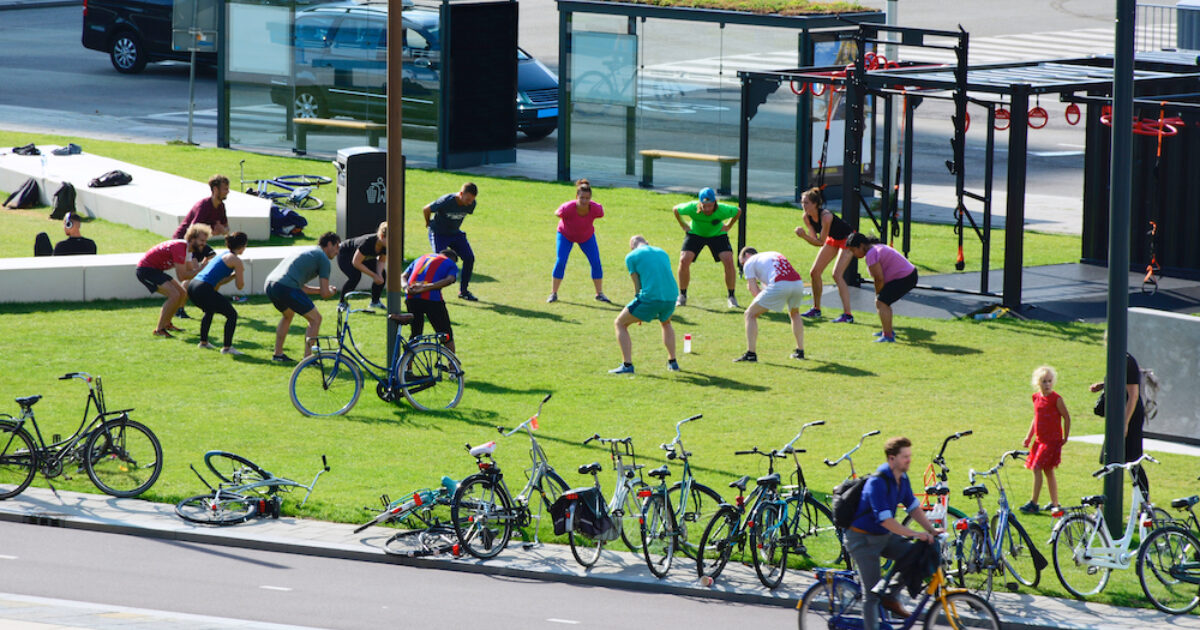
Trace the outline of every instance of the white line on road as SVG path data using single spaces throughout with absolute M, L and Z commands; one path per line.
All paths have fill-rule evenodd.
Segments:
M 572 625 L 577 625 L 581 623 L 580 621 L 564 619 L 556 618 L 548 618 L 546 621 L 548 622 L 565 624 Z
M 17 556 L 7 555 L 0 555 L 0 559 L 7 560 L 15 560 L 19 558 Z
M 1075 144 L 1065 143 L 1058 143 L 1058 147 L 1059 146 L 1076 149 L 1087 149 L 1086 145 Z
M 1031 153 L 1032 155 L 1040 157 L 1060 157 L 1084 155 L 1085 151 L 1050 151 L 1036 152 L 1037 151 Z
M 263 585 L 259 588 L 266 590 L 270 590 L 286 592 L 294 590 L 292 588 L 279 586 Z

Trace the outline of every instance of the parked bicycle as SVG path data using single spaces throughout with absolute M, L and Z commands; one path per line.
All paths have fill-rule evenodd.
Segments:
M 638 495 L 645 499 L 641 508 L 640 525 L 643 555 L 652 574 L 659 578 L 665 577 L 670 570 L 677 550 L 692 558 L 697 558 L 700 552 L 696 533 L 702 524 L 706 524 L 724 502 L 717 492 L 695 480 L 690 463 L 691 452 L 687 451 L 682 442 L 681 428 L 684 424 L 700 419 L 703 415 L 696 415 L 680 421 L 676 424 L 676 435 L 671 443 L 660 445 L 669 461 L 682 460 L 681 480 L 668 487 L 666 479 L 671 475 L 667 464 L 648 472 L 649 476 L 659 480 L 659 485 L 639 491 Z
M 80 371 L 62 375 L 59 380 L 79 379 L 89 385 L 88 397 L 79 427 L 67 438 L 52 433 L 48 442 L 42 433 L 35 418 L 33 406 L 42 398 L 41 394 L 14 399 L 21 409 L 19 416 L 0 414 L 0 500 L 17 496 L 29 486 L 39 470 L 48 480 L 58 477 L 70 478 L 65 472 L 77 465 L 76 473 L 84 471 L 96 487 L 107 494 L 118 497 L 136 497 L 154 484 L 162 470 L 162 450 L 158 439 L 149 428 L 128 418 L 132 408 L 113 410 L 107 408 L 101 378 Z M 94 406 L 95 414 L 89 419 L 89 413 Z M 32 427 L 32 435 L 26 426 Z
M 949 492 L 948 481 L 950 470 L 944 458 L 945 451 L 949 443 L 970 435 L 974 432 L 970 430 L 955 433 L 946 437 L 939 451 L 933 458 L 923 474 L 924 493 L 916 493 L 915 496 L 921 500 L 921 509 L 925 511 L 927 517 L 934 526 L 949 530 L 954 521 L 946 518 L 962 519 L 967 516 L 964 512 L 949 505 Z M 901 524 L 910 528 L 913 518 L 912 514 L 907 514 Z
M 479 472 L 466 478 L 459 485 L 451 502 L 450 517 L 461 548 L 477 558 L 484 559 L 494 557 L 507 547 L 515 527 L 524 530 L 534 519 L 540 524 L 543 510 L 547 511 L 557 498 L 567 491 L 567 485 L 549 463 L 533 432 L 537 427 L 542 407 L 552 396 L 547 394 L 532 417 L 507 432 L 502 426 L 496 429 L 506 438 L 524 430 L 530 439 L 530 454 L 532 466 L 528 472 L 528 481 L 515 497 L 511 494 L 501 470 L 494 458 L 494 451 L 497 445 L 494 441 L 474 447 L 466 445 L 468 452 L 475 458 Z M 541 498 L 535 515 L 531 509 L 534 492 Z M 533 544 L 540 544 L 538 530 L 535 526 Z M 523 536 L 529 546 L 527 536 Z
M 1085 507 L 1055 513 L 1060 519 L 1053 528 L 1051 539 L 1053 564 L 1057 575 L 1064 588 L 1077 598 L 1084 598 L 1100 593 L 1106 586 L 1113 569 L 1127 570 L 1138 555 L 1138 545 L 1133 544 L 1134 538 L 1144 541 L 1151 530 L 1172 520 L 1167 513 L 1151 504 L 1134 476 L 1131 482 L 1131 501 L 1124 535 L 1118 540 L 1111 540 L 1103 512 L 1105 495 L 1096 495 L 1082 498 L 1082 504 L 1093 508 L 1092 514 L 1088 514 Z M 1093 477 L 1099 478 L 1119 470 L 1129 471 L 1145 462 L 1159 463 L 1152 456 L 1144 454 L 1133 462 L 1109 464 L 1093 473 Z
M 293 404 L 301 413 L 311 416 L 330 416 L 344 414 L 354 407 L 362 391 L 365 373 L 376 381 L 376 394 L 386 402 L 394 402 L 402 395 L 418 410 L 447 409 L 456 406 L 461 399 L 464 387 L 462 366 L 454 353 L 444 345 L 448 339 L 442 334 L 405 337 L 399 330 L 393 342 L 394 362 L 387 366 L 378 364 L 365 357 L 354 339 L 350 322 L 353 313 L 374 313 L 369 309 L 352 309 L 349 300 L 370 297 L 370 293 L 354 291 L 342 295 L 337 308 L 336 335 L 318 337 L 311 355 L 295 366 L 288 386 Z M 410 324 L 413 320 L 413 314 L 399 313 L 388 316 L 400 324 Z
M 205 452 L 204 458 L 206 466 L 219 480 L 216 488 L 193 466 L 189 466 L 205 485 L 209 487 L 209 492 L 184 499 L 177 504 L 175 510 L 178 516 L 191 523 L 222 526 L 242 523 L 256 516 L 263 517 L 279 518 L 281 514 L 282 494 L 291 492 L 293 488 L 302 488 L 307 491 L 299 507 L 304 506 L 320 476 L 331 469 L 322 455 L 322 466 L 310 484 L 306 485 L 271 473 L 244 457 L 233 453 L 217 450 Z
M 843 531 L 834 524 L 832 513 L 828 506 L 816 497 L 807 485 L 798 456 L 804 450 L 793 448 L 807 427 L 824 425 L 824 420 L 806 423 L 796 436 L 777 452 L 792 457 L 795 469 L 788 486 L 767 485 L 767 490 L 761 498 L 749 532 L 753 564 L 760 581 L 769 588 L 776 588 L 783 580 L 789 554 L 804 556 L 814 566 L 831 567 L 840 564 L 849 567 L 849 557 L 843 546 Z
M 971 486 L 963 490 L 963 496 L 976 499 L 979 511 L 976 516 L 958 520 L 955 526 L 959 532 L 955 552 L 958 584 L 980 594 L 989 600 L 993 590 L 993 581 L 1009 574 L 1015 581 L 1004 585 L 1013 592 L 1021 585 L 1033 588 L 1039 583 L 1041 570 L 1048 564 L 1045 557 L 1037 550 L 1028 534 L 1011 508 L 1006 493 L 1001 472 L 1008 459 L 1019 460 L 1028 455 L 1028 451 L 1013 450 L 1005 453 L 994 467 L 984 472 L 970 471 L 969 476 Z M 988 487 L 979 480 L 992 482 L 997 492 L 997 511 L 990 518 L 982 500 L 988 493 Z
M 591 567 L 597 561 L 606 542 L 615 540 L 619 537 L 630 550 L 638 554 L 641 550 L 638 520 L 641 512 L 637 499 L 638 491 L 647 486 L 640 472 L 644 465 L 637 464 L 631 437 L 619 438 L 603 438 L 597 433 L 582 442 L 585 446 L 594 440 L 608 446 L 613 467 L 616 474 L 616 486 L 612 497 L 607 503 L 607 513 L 611 521 L 611 529 L 598 536 L 590 536 L 574 527 L 580 497 L 569 492 L 566 497 L 577 502 L 568 509 L 566 527 L 569 545 L 576 562 L 585 567 Z M 579 468 L 579 474 L 592 474 L 594 485 L 594 491 L 603 504 L 603 495 L 599 482 L 600 464 L 595 462 Z M 630 463 L 624 463 L 627 457 Z
M 437 488 L 422 488 L 406 494 L 399 499 L 393 500 L 385 494 L 380 498 L 383 508 L 375 517 L 355 529 L 356 534 L 376 525 L 395 524 L 404 529 L 392 534 L 384 544 L 384 549 L 388 554 L 416 557 L 452 552 L 457 556 L 457 536 L 449 518 L 449 509 L 459 483 L 447 476 L 443 476 Z
M 245 188 L 246 193 L 270 200 L 275 204 L 285 206 L 294 210 L 316 210 L 323 207 L 324 202 L 313 195 L 314 188 L 331 182 L 332 178 L 316 175 L 285 175 L 268 179 L 255 179 L 247 180 L 244 176 L 244 159 L 239 162 L 239 178 L 241 186 Z
M 1156 608 L 1171 615 L 1188 613 L 1200 603 L 1200 539 L 1196 535 L 1200 528 L 1194 508 L 1200 501 L 1200 496 L 1194 495 L 1172 501 L 1170 506 L 1187 514 L 1183 519 L 1157 527 L 1140 545 L 1137 562 L 1137 573 L 1144 592 Z
M 962 589 L 951 588 L 940 564 L 908 617 L 898 618 L 880 605 L 878 617 L 882 622 L 880 627 L 896 630 L 908 630 L 924 619 L 925 630 L 940 629 L 964 630 L 977 628 L 999 630 L 1001 626 L 998 616 L 990 604 L 981 597 Z M 848 570 L 816 569 L 817 581 L 803 594 L 799 607 L 799 630 L 826 630 L 834 628 L 842 630 L 863 630 L 864 624 L 862 608 L 863 588 L 856 572 Z M 878 592 L 887 589 L 895 572 L 894 566 L 874 588 Z M 940 534 L 937 540 L 944 556 L 948 543 L 947 534 Z
M 780 478 L 774 471 L 775 459 L 783 459 L 788 456 L 775 450 L 765 452 L 755 447 L 749 450 L 735 451 L 735 455 L 757 455 L 767 458 L 768 474 L 757 478 L 756 486 L 748 497 L 744 494 L 751 476 L 743 476 L 728 486 L 738 492 L 735 503 L 722 505 L 706 526 L 700 540 L 699 547 L 703 552 L 697 558 L 697 572 L 701 580 L 709 584 L 719 576 L 736 549 L 740 557 L 744 555 L 749 537 L 749 529 L 756 520 L 762 497 L 766 494 L 775 494 Z
M 850 468 L 850 472 L 849 479 L 857 479 L 858 475 L 855 469 L 852 459 L 853 454 L 861 448 L 866 438 L 881 434 L 879 430 L 872 430 L 861 435 L 857 445 L 852 448 L 848 451 L 834 460 L 824 459 L 824 463 L 831 468 L 838 466 L 843 461 L 847 461 Z

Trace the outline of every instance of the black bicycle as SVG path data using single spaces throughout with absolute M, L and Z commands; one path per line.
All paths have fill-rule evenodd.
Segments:
M 43 396 L 37 395 L 15 398 L 22 411 L 17 417 L 0 413 L 0 500 L 15 497 L 25 490 L 39 470 L 48 480 L 60 476 L 71 479 L 64 473 L 76 465 L 76 473 L 85 472 L 96 487 L 109 495 L 126 498 L 138 496 L 154 484 L 162 470 L 162 449 L 159 441 L 149 428 L 129 418 L 130 409 L 107 410 L 101 379 L 82 372 L 73 372 L 60 376 L 59 380 L 79 379 L 88 384 L 89 390 L 82 421 L 74 433 L 66 438 L 54 433 L 47 442 L 34 417 L 33 407 Z M 89 413 L 94 405 L 96 412 L 89 420 Z M 32 435 L 26 426 L 33 428 Z

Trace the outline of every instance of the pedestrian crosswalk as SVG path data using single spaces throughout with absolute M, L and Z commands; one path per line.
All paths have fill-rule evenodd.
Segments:
M 283 106 L 270 104 L 235 107 L 231 109 L 230 124 L 231 128 L 268 129 L 277 128 L 282 130 L 286 120 L 286 111 Z M 185 110 L 175 112 L 167 112 L 142 116 L 141 120 L 186 126 L 188 114 Z M 218 109 L 212 108 L 194 110 L 193 125 L 198 128 L 216 128 L 218 121 Z

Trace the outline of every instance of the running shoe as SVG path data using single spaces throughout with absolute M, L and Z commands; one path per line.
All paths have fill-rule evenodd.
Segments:
M 817 308 L 812 308 L 807 311 L 801 314 L 801 317 L 808 318 L 821 318 L 821 310 Z
M 832 321 L 832 323 L 854 323 L 854 317 L 848 313 L 844 313 Z
M 478 298 L 468 291 L 461 291 L 458 296 L 461 299 L 468 301 L 478 301 Z
M 161 329 L 155 329 L 152 334 L 157 337 L 172 338 L 173 336 L 167 330 Z
M 735 296 L 729 296 L 727 299 L 727 304 L 729 309 L 734 309 L 741 308 Z
M 1060 510 L 1061 506 L 1052 502 L 1048 502 L 1048 503 L 1041 507 L 1041 511 L 1052 512 Z
M 1033 501 L 1029 501 L 1028 503 L 1023 505 L 1018 508 L 1021 512 L 1029 514 L 1035 514 L 1039 512 L 1039 506 Z
M 552 292 L 545 302 L 549 303 L 553 303 L 558 301 L 558 297 L 556 292 Z
M 227 348 L 223 348 L 219 351 L 223 354 L 238 356 L 245 354 L 241 351 L 240 351 L 233 347 L 229 347 Z
M 667 361 L 667 369 L 670 371 L 679 372 L 680 368 L 676 360 L 672 359 Z
M 277 354 L 272 357 L 272 361 L 278 363 L 292 363 L 295 361 L 286 354 Z
M 600 302 L 611 304 L 611 301 L 603 292 L 596 294 L 595 299 Z
M 624 364 L 623 364 L 614 369 L 607 371 L 611 374 L 635 374 L 634 366 L 631 364 Z
M 879 337 L 875 339 L 875 343 L 895 343 L 895 336 L 880 335 Z
M 757 357 L 756 353 L 747 351 L 744 354 L 737 358 L 733 359 L 734 362 L 757 362 Z
M 687 296 L 681 293 L 678 297 L 676 303 L 677 306 L 685 306 L 687 303 Z
M 198 347 L 202 349 L 213 349 L 214 347 L 212 344 L 206 341 L 202 341 L 198 343 Z
M 804 349 L 795 349 L 789 358 L 801 360 L 805 359 Z
M 386 306 L 380 301 L 372 301 L 369 306 L 370 309 L 382 310 L 386 311 Z
M 873 333 L 874 338 L 875 337 L 882 337 L 884 333 L 882 332 L 884 331 L 877 331 Z
M 183 319 L 191 319 L 191 316 L 187 313 L 183 307 L 180 307 L 176 312 L 175 316 Z

